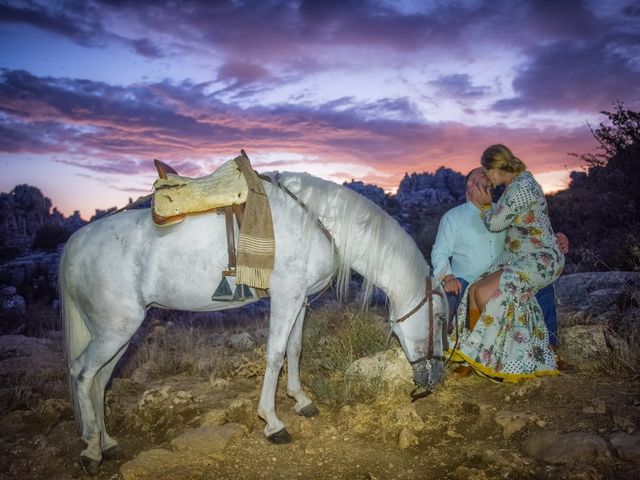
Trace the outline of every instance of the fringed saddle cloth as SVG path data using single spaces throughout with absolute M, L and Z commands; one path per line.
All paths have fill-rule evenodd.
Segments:
M 154 184 L 154 191 L 152 201 L 152 216 L 155 223 L 160 226 L 171 225 L 181 221 L 188 215 L 209 212 L 236 205 L 244 205 L 244 215 L 238 221 L 240 227 L 237 248 L 236 283 L 250 286 L 261 289 L 267 289 L 274 264 L 275 244 L 271 212 L 267 195 L 257 174 L 251 166 L 246 153 L 242 150 L 241 155 L 225 163 L 210 175 L 197 178 L 181 177 L 170 167 L 156 160 L 155 163 L 160 177 Z M 230 246 L 230 268 L 232 258 Z M 236 214 L 239 209 L 235 208 Z

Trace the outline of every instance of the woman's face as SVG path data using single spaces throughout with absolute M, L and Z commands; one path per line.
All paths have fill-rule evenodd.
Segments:
M 487 169 L 483 167 L 484 174 L 494 188 L 504 183 L 500 170 L 496 168 L 492 169 Z

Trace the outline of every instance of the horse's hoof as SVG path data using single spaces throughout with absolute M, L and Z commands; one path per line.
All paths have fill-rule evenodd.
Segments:
M 124 453 L 122 449 L 117 445 L 113 445 L 102 452 L 103 460 L 118 460 L 123 458 L 124 457 Z
M 293 440 L 292 436 L 288 432 L 284 427 L 283 429 L 267 437 L 270 442 L 276 444 L 282 444 L 291 443 Z
M 319 414 L 319 410 L 317 408 L 314 403 L 311 403 L 299 410 L 298 414 L 305 417 L 311 417 L 315 416 Z
M 81 456 L 81 464 L 83 472 L 87 475 L 96 475 L 99 473 L 100 467 L 101 462 L 96 460 L 91 459 L 85 456 Z

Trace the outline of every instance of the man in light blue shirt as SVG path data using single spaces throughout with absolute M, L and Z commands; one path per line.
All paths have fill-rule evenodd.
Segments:
M 465 182 L 467 201 L 463 204 L 453 208 L 445 213 L 440 222 L 435 242 L 431 254 L 434 276 L 443 279 L 443 285 L 449 299 L 450 311 L 454 313 L 468 285 L 488 270 L 501 254 L 504 248 L 505 232 L 492 232 L 487 229 L 480 216 L 480 202 L 474 197 L 478 190 L 470 189 L 471 183 L 484 190 L 491 188 L 481 168 L 476 168 L 468 174 Z M 543 312 L 545 323 L 549 331 L 550 344 L 555 351 L 557 347 L 557 316 L 553 283 L 538 291 L 536 297 Z M 557 233 L 556 238 L 563 253 L 568 252 L 568 239 L 563 233 Z

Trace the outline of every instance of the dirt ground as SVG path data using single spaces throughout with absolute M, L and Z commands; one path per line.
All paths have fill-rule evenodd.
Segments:
M 192 479 L 463 479 L 505 478 L 524 479 L 640 479 L 640 464 L 612 456 L 594 463 L 549 464 L 524 455 L 521 442 L 535 431 L 594 433 L 605 438 L 615 431 L 633 433 L 640 424 L 640 380 L 589 373 L 579 369 L 568 374 L 521 383 L 497 385 L 475 376 L 458 380 L 449 374 L 434 394 L 411 404 L 408 392 L 340 407 L 316 403 L 321 413 L 314 418 L 302 418 L 293 412 L 293 401 L 285 395 L 282 381 L 277 399 L 278 413 L 295 439 L 291 444 L 273 445 L 262 436 L 263 422 L 251 414 L 244 419 L 245 433 L 228 444 L 221 455 L 181 471 L 167 471 L 161 478 Z M 0 402 L 3 411 L 0 421 L 0 477 L 4 479 L 66 479 L 83 477 L 78 455 L 84 446 L 75 429 L 59 342 L 54 339 L 38 343 L 37 348 L 4 348 L 0 360 Z M 254 413 L 259 395 L 260 377 L 243 375 L 210 381 L 183 372 L 144 385 L 128 377 L 116 376 L 107 395 L 107 425 L 124 450 L 124 459 L 104 461 L 97 479 L 120 479 L 120 467 L 143 451 L 155 448 L 170 448 L 169 441 L 186 431 L 198 427 L 226 409 L 233 400 L 249 401 Z M 505 412 L 516 412 L 523 422 L 507 421 L 503 426 L 497 419 Z

